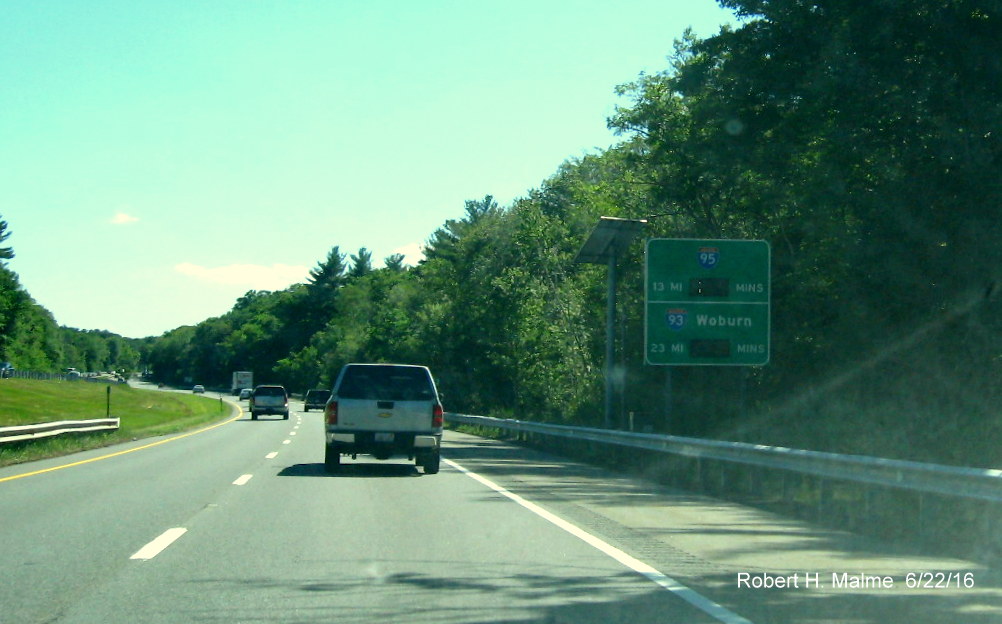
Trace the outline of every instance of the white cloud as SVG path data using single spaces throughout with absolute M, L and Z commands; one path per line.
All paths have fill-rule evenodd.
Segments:
M 388 255 L 399 254 L 404 254 L 404 263 L 413 266 L 417 266 L 419 262 L 425 258 L 423 250 L 424 250 L 424 244 L 415 242 L 397 248 L 391 251 Z
M 177 272 L 204 282 L 218 284 L 244 287 L 256 290 L 282 290 L 293 284 L 305 282 L 309 271 L 308 267 L 279 264 L 268 266 L 245 264 L 235 264 L 217 267 L 204 267 L 190 263 L 179 263 L 174 268 Z
M 139 218 L 136 217 L 123 212 L 118 212 L 109 222 L 116 225 L 120 225 L 138 222 Z

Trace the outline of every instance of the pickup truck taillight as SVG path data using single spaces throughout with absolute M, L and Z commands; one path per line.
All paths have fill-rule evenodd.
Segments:
M 433 410 L 432 427 L 439 428 L 443 426 L 443 407 L 439 404 L 434 404 Z
M 336 401 L 331 401 L 326 404 L 325 409 L 326 422 L 330 425 L 336 425 L 338 421 L 338 407 Z

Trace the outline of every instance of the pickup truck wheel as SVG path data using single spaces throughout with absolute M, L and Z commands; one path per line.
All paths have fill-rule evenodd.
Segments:
M 285 413 L 283 417 L 283 420 L 288 420 L 289 418 L 289 414 L 287 413 Z
M 432 454 L 426 455 L 422 463 L 424 474 L 436 474 L 439 472 L 440 464 L 440 452 L 437 451 Z
M 252 420 L 256 420 L 258 419 L 258 415 L 257 414 L 252 412 L 251 416 Z
M 340 467 L 340 452 L 335 448 L 329 445 L 325 446 L 325 469 L 329 472 L 336 472 Z

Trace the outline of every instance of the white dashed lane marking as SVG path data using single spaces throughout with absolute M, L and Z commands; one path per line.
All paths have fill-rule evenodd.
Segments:
M 142 548 L 130 557 L 130 559 L 137 560 L 150 560 L 156 556 L 184 534 L 188 529 L 179 527 L 170 529 L 165 532 Z

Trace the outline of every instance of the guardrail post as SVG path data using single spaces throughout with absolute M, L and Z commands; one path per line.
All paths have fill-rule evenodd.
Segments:
M 106 389 L 107 402 L 106 407 L 106 417 L 110 417 L 111 394 L 111 386 L 109 385 Z
M 818 495 L 817 510 L 817 514 L 819 521 L 824 519 L 827 500 L 829 493 L 827 485 L 827 481 L 823 478 L 819 478 L 817 484 Z
M 987 551 L 998 555 L 1002 549 L 999 539 L 994 530 L 997 524 L 996 519 L 1002 509 L 1002 505 L 995 502 L 985 502 L 983 514 L 983 527 L 982 534 L 985 538 L 984 543 L 980 547 L 982 551 Z
M 916 525 L 917 537 L 922 538 L 925 533 L 925 520 L 924 516 L 926 515 L 924 495 L 920 492 L 918 495 L 917 505 L 918 507 Z

